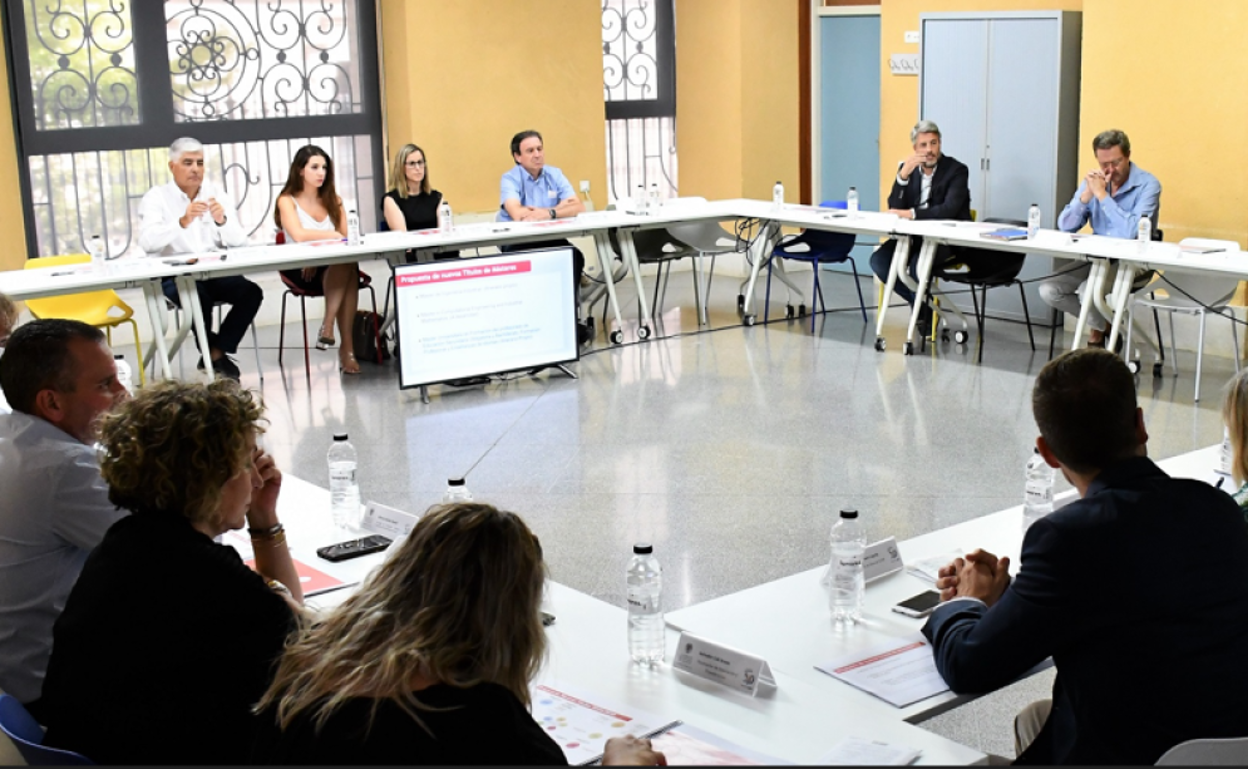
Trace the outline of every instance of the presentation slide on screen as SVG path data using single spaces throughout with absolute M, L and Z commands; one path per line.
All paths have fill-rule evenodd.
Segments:
M 401 358 L 401 387 L 411 387 L 574 360 L 577 356 L 572 254 L 569 248 L 555 249 L 395 267 L 395 278 Z

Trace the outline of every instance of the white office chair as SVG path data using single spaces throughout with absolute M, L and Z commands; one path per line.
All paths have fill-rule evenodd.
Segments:
M 713 278 L 716 257 L 721 254 L 742 252 L 743 245 L 735 235 L 727 231 L 715 221 L 706 220 L 681 224 L 671 225 L 667 229 L 671 235 L 698 252 L 695 258 L 695 299 L 698 305 L 699 323 L 704 326 L 709 324 L 706 306 L 709 299 L 711 285 Z M 700 265 L 703 257 L 711 257 L 705 287 L 701 286 Z M 688 202 L 706 202 L 704 198 L 677 198 L 664 203 L 665 207 Z
M 1156 762 L 1156 766 L 1174 766 L 1197 767 L 1220 766 L 1248 766 L 1248 738 L 1231 738 L 1229 739 L 1199 739 L 1187 741 L 1176 746 L 1169 750 Z
M 1159 277 L 1133 295 L 1125 349 L 1133 352 L 1132 339 L 1136 307 L 1169 313 L 1171 336 L 1171 361 L 1176 377 L 1178 372 L 1174 325 L 1174 313 L 1199 316 L 1199 333 L 1196 364 L 1194 401 L 1199 401 L 1205 327 L 1205 317 L 1209 312 L 1222 313 L 1234 295 L 1237 284 L 1222 277 L 1204 276 L 1173 271 L 1164 277 Z M 1188 238 L 1180 241 L 1180 246 L 1215 249 L 1231 252 L 1240 252 L 1239 244 L 1233 241 L 1197 238 Z M 1236 323 L 1232 320 L 1231 327 L 1237 372 L 1240 365 Z M 1163 367 L 1159 355 L 1153 369 L 1154 376 L 1161 377 Z M 1167 297 L 1148 297 L 1157 290 L 1165 290 Z M 1158 347 L 1163 343 L 1159 338 Z

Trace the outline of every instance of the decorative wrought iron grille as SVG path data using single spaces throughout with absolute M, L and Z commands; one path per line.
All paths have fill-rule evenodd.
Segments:
M 677 195 L 677 169 L 675 135 L 675 57 L 673 0 L 603 0 L 602 15 L 603 63 L 609 197 L 611 201 L 634 195 L 638 186 L 648 189 L 656 183 L 662 195 L 670 197 Z
M 310 140 L 326 149 L 334 159 L 339 191 L 348 205 L 356 204 L 365 230 L 377 227 L 379 194 L 384 183 L 374 7 L 370 0 L 176 0 L 134 8 L 124 0 L 3 0 L 15 83 L 30 82 L 30 89 L 14 88 L 24 172 L 22 180 L 31 256 L 83 251 L 92 234 L 103 234 L 110 254 L 137 253 L 137 204 L 148 188 L 168 181 L 167 146 L 174 138 L 190 134 L 204 143 L 208 179 L 223 186 L 237 204 L 240 219 L 259 243 L 272 238 L 272 209 L 296 149 Z

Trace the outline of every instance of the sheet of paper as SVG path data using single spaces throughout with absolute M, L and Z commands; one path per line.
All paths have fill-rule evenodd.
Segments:
M 594 695 L 574 690 L 560 683 L 537 684 L 532 687 L 532 715 L 535 721 L 546 730 L 560 747 L 570 765 L 590 764 L 601 757 L 608 738 L 630 734 L 640 737 L 653 734 L 676 723 L 639 710 L 608 703 Z
M 919 633 L 911 636 L 892 638 L 883 643 L 842 658 L 816 665 L 817 669 L 901 708 L 949 690 L 936 668 L 931 646 Z
M 959 550 L 953 550 L 948 552 L 912 562 L 906 565 L 906 572 L 934 586 L 937 578 L 937 574 L 939 569 L 951 563 L 954 559 L 963 557 L 967 551 Z
M 325 573 L 298 560 L 291 558 L 299 577 L 304 597 L 310 597 L 342 587 L 347 584 L 344 581 Z M 246 559 L 245 563 L 248 567 L 255 569 L 254 559 Z
M 793 763 L 771 756 L 752 751 L 712 734 L 687 724 L 680 724 L 652 739 L 653 748 L 664 753 L 668 766 L 774 766 L 789 765 Z
M 903 766 L 911 763 L 920 756 L 921 752 L 906 746 L 891 744 L 854 737 L 843 740 L 816 761 L 815 765 L 830 766 Z

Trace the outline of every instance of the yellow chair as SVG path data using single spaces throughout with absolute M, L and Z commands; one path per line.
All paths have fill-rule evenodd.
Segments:
M 26 300 L 26 306 L 35 318 L 56 318 L 76 320 L 105 330 L 111 346 L 111 329 L 124 323 L 129 323 L 133 329 L 135 345 L 141 360 L 142 348 L 137 324 L 133 317 L 133 309 L 124 302 L 114 290 L 107 289 L 76 294 L 56 296 Z M 26 269 L 54 267 L 65 265 L 90 263 L 91 258 L 88 254 L 72 254 L 28 259 L 25 265 Z M 141 386 L 145 384 L 144 368 L 141 364 L 137 366 Z M 109 315 L 112 310 L 120 310 L 123 315 Z

